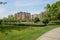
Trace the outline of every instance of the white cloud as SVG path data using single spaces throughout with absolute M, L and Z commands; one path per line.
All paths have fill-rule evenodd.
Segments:
M 13 5 L 22 7 L 23 5 L 23 7 L 26 6 L 34 6 L 41 5 L 49 3 L 49 1 L 47 0 L 32 0 L 26 1 L 28 0 L 22 1 L 24 0 L 20 1 L 22 0 L 18 0 L 14 1 L 14 4 Z
M 40 2 L 37 0 L 33 0 L 29 2 L 30 1 L 20 1 L 18 0 L 14 2 L 14 5 L 17 6 L 34 6 L 39 4 Z
M 0 18 L 4 18 L 2 17 L 6 16 L 6 11 L 8 10 L 4 9 L 6 8 L 0 7 Z
M 33 11 L 29 13 L 34 14 L 39 14 L 44 11 Z
M 6 11 L 5 8 L 0 7 L 0 14 L 5 12 Z
M 4 1 L 6 0 L 0 0 L 1 1 L 5 2 Z

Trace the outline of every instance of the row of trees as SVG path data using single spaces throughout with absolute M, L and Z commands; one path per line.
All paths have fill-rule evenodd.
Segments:
M 12 24 L 16 23 L 20 23 L 20 21 L 15 19 L 7 18 L 2 18 L 4 19 L 0 19 L 0 24 L 9 24 L 14 23 Z

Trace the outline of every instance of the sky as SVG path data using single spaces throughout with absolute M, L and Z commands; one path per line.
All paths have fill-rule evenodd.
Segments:
M 2 1 L 3 2 L 7 2 L 7 4 L 3 5 L 4 4 L 0 4 L 0 18 L 7 17 L 9 15 L 14 14 L 21 11 L 23 12 L 27 12 L 33 14 L 38 14 L 46 10 L 45 9 L 44 6 L 45 8 L 46 4 L 49 4 L 47 3 L 51 4 L 59 0 L 0 0 L 0 3 Z

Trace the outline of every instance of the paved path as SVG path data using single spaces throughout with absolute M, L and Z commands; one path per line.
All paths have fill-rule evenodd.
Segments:
M 55 28 L 57 29 L 54 29 L 44 34 L 36 40 L 60 40 L 60 28 Z

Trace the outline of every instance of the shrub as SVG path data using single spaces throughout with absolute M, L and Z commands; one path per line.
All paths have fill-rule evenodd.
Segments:
M 51 23 L 58 24 L 60 24 L 60 20 L 55 20 L 51 21 Z
M 35 23 L 39 22 L 40 21 L 38 17 L 35 17 L 34 22 Z
M 22 20 L 22 22 L 26 22 L 28 20 Z
M 49 19 L 47 18 L 43 18 L 42 21 L 46 26 L 49 22 Z
M 2 21 L 0 18 L 0 23 L 1 25 Z

